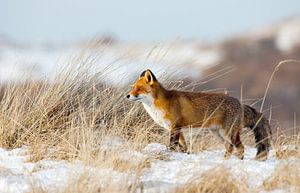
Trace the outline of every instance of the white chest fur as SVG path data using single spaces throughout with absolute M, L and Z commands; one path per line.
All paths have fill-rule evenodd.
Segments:
M 155 122 L 166 129 L 170 129 L 170 120 L 164 118 L 164 112 L 160 109 L 156 107 L 155 106 L 153 102 L 151 100 L 150 104 L 149 102 L 142 102 L 142 103 L 144 107 L 148 113 L 152 118 Z

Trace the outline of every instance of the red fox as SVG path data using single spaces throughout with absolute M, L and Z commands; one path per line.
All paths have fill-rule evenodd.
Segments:
M 178 147 L 181 152 L 186 152 L 187 148 L 184 136 L 181 129 L 186 127 L 195 128 L 208 128 L 216 134 L 223 142 L 226 150 L 224 156 L 225 160 L 229 158 L 233 152 L 234 146 L 237 152 L 236 156 L 240 159 L 244 159 L 244 147 L 240 138 L 240 133 L 242 128 L 247 127 L 251 129 L 254 133 L 257 150 L 256 159 L 263 161 L 267 159 L 270 146 L 271 131 L 269 121 L 260 113 L 250 106 L 241 104 L 238 99 L 231 97 L 226 94 L 217 93 L 189 92 L 165 89 L 158 81 L 153 73 L 148 69 L 141 74 L 138 80 L 134 83 L 132 91 L 126 97 L 133 101 L 141 101 L 146 110 L 156 123 L 170 131 L 170 149 L 175 151 Z

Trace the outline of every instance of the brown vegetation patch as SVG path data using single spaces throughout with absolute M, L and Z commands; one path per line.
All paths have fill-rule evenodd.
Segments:
M 280 189 L 291 190 L 294 192 L 300 192 L 300 164 L 296 163 L 292 164 L 286 163 L 287 164 L 282 164 L 278 165 L 273 174 L 263 183 L 263 187 L 268 191 L 271 191 L 276 189 Z
M 207 171 L 197 179 L 195 178 L 189 182 L 175 190 L 176 193 L 217 193 L 221 192 L 226 193 L 234 193 L 245 192 L 249 189 L 245 182 L 241 179 L 235 179 L 227 169 L 223 167 L 216 167 L 218 168 L 214 168 Z

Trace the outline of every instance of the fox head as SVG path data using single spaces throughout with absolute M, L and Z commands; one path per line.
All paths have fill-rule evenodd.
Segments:
M 156 92 L 156 90 L 159 85 L 159 84 L 156 78 L 152 72 L 150 72 L 152 71 L 148 69 L 145 71 L 143 71 L 138 79 L 132 86 L 133 88 L 127 96 L 128 99 L 134 101 L 142 101 L 142 102 L 150 99 L 153 98 Z

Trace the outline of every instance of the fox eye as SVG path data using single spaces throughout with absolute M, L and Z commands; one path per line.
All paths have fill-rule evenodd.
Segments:
M 138 91 L 139 91 L 142 89 L 140 88 L 135 89 Z

